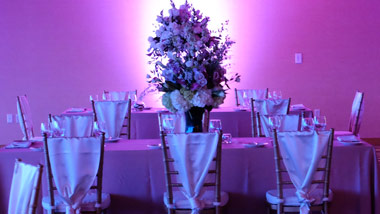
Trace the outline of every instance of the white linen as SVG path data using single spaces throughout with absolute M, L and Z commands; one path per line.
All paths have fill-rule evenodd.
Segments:
M 39 171 L 38 167 L 23 163 L 17 161 L 15 165 L 10 194 L 8 208 L 8 214 L 27 213 L 31 212 L 29 210 L 32 197 L 33 193 L 34 193 L 34 189 L 38 181 Z
M 298 131 L 300 127 L 300 116 L 298 115 L 277 115 L 278 118 L 279 116 L 280 122 L 280 126 L 277 130 L 281 132 L 286 131 Z M 273 137 L 273 133 L 271 129 L 271 127 L 269 123 L 269 117 L 271 116 L 265 115 L 260 115 L 261 129 L 263 134 L 267 137 Z
M 56 122 L 58 124 L 59 128 L 59 129 L 63 131 L 63 136 L 68 137 L 89 137 L 92 135 L 94 118 L 92 114 L 84 115 L 70 115 L 64 114 L 66 115 L 52 115 L 51 117 L 52 123 Z
M 18 96 L 17 102 L 17 106 L 18 118 L 21 129 L 24 137 L 23 136 L 23 140 L 31 140 L 34 136 L 33 129 L 33 125 L 31 112 L 28 100 L 26 96 Z
M 331 132 L 329 131 L 322 131 L 318 132 L 315 131 L 311 132 L 278 132 L 278 141 L 281 154 L 282 155 L 284 164 L 288 172 L 290 178 L 297 191 L 296 191 L 300 204 L 300 213 L 303 214 L 309 213 L 310 206 L 316 199 L 312 197 L 312 193 L 318 185 L 314 184 L 312 186 L 311 182 L 314 177 L 321 177 L 321 174 L 316 172 L 317 167 L 321 164 L 321 156 L 326 153 L 328 142 Z
M 289 103 L 289 99 L 255 99 L 254 102 L 254 106 L 257 112 L 258 112 L 263 115 L 284 115 L 288 113 Z
M 101 127 L 100 127 L 105 133 L 106 138 L 110 138 L 114 139 L 119 138 L 125 117 L 128 111 L 128 101 L 94 101 L 97 120 L 99 123 Z
M 304 110 L 307 108 L 302 104 L 295 104 L 290 107 L 294 110 Z M 314 116 L 316 116 L 315 114 Z
M 337 139 L 338 140 L 342 142 L 360 142 L 360 141 L 356 136 L 352 135 L 346 135 L 344 136 L 338 136 Z
M 353 102 L 352 107 L 349 124 L 349 129 L 354 135 L 358 135 L 361 123 L 363 117 L 364 109 L 364 99 L 361 105 L 360 104 L 360 103 L 363 98 L 363 93 L 357 91 Z M 358 116 L 358 120 L 356 124 L 356 119 Z M 360 113 L 359 111 L 360 108 Z
M 249 103 L 251 98 L 256 99 L 266 99 L 267 97 L 267 89 L 239 89 L 241 90 L 237 90 L 238 103 L 244 107 L 249 107 L 250 104 Z
M 204 203 L 199 199 L 204 182 L 213 159 L 215 156 L 219 138 L 219 133 L 191 133 L 189 134 L 178 134 L 168 135 L 167 138 L 168 143 L 171 153 L 172 158 L 175 160 L 174 165 L 175 169 L 179 171 L 179 180 L 183 185 L 182 192 L 189 201 L 190 203 L 193 214 L 197 213 L 204 208 Z
M 48 138 L 49 155 L 54 182 L 61 198 L 66 205 L 66 214 L 73 213 L 80 208 L 80 205 L 84 197 L 89 190 L 95 179 L 99 166 L 101 149 L 101 138 L 90 137 L 88 138 Z
M 173 128 L 172 133 L 185 133 L 186 129 L 186 118 L 184 113 L 162 113 L 161 116 L 161 130 L 169 130 L 171 125 L 168 120 L 172 120 L 173 122 L 174 127 Z
M 126 91 L 108 91 L 103 93 L 103 100 L 113 101 L 128 100 L 128 95 L 130 94 Z

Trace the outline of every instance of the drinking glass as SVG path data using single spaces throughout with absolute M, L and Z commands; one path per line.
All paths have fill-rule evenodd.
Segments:
M 303 118 L 302 121 L 302 131 L 313 131 L 314 129 L 314 119 L 312 118 Z
M 269 119 L 269 125 L 271 130 L 277 129 L 277 130 L 279 129 L 281 124 L 281 120 L 279 116 L 270 116 Z
M 222 130 L 222 125 L 221 120 L 217 119 L 212 119 L 211 121 L 210 119 L 209 126 L 209 132 L 217 132 L 221 130 Z
M 326 116 L 315 116 L 314 118 L 315 128 L 316 130 L 321 131 L 325 130 L 327 122 L 326 120 Z
M 245 108 L 249 108 L 250 104 L 250 96 L 249 98 L 248 93 L 245 89 L 242 93 L 244 94 L 242 94 L 243 100 L 243 104 L 241 105 Z
M 165 133 L 174 133 L 174 128 L 175 124 L 174 123 L 174 119 L 172 118 L 166 118 L 163 120 L 163 124 L 162 125 Z
M 90 95 L 90 101 L 95 100 L 93 101 L 98 101 L 99 99 L 98 95 Z
M 132 110 L 137 110 L 133 107 L 135 107 L 135 104 L 137 100 L 137 96 L 136 91 L 129 91 L 129 93 L 128 97 L 131 101 Z
M 227 144 L 231 144 L 232 142 L 232 137 L 231 133 L 223 133 L 222 138 L 222 143 Z
M 41 123 L 41 134 L 43 137 L 44 133 L 47 133 L 48 136 L 51 136 L 52 133 L 51 132 L 50 123 Z

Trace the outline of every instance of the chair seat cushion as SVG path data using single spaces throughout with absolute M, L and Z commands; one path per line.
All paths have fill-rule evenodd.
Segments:
M 334 131 L 334 136 L 340 136 L 353 135 L 353 133 L 349 131 Z
M 82 201 L 81 207 L 81 211 L 95 211 L 96 198 L 97 196 L 96 191 L 89 191 Z M 59 193 L 55 193 L 54 200 L 55 198 L 55 211 L 60 212 L 65 212 L 66 210 L 66 206 L 61 198 L 58 194 Z M 102 210 L 108 208 L 110 205 L 111 200 L 110 198 L 110 194 L 106 193 L 102 193 L 102 199 L 101 208 Z M 49 210 L 50 207 L 49 202 L 50 201 L 49 196 L 45 196 L 42 200 L 42 205 L 45 210 Z
M 174 191 L 173 194 L 173 203 L 175 208 L 180 209 L 191 209 L 191 206 L 189 201 L 184 195 L 181 191 Z M 207 190 L 209 191 L 205 191 L 205 192 L 200 199 L 205 203 L 205 209 L 215 207 L 214 203 L 215 199 L 215 192 L 213 191 Z M 221 199 L 220 206 L 224 206 L 228 201 L 229 197 L 228 198 L 228 193 L 221 191 Z M 167 208 L 171 207 L 169 204 L 167 191 L 164 194 L 164 202 Z
M 298 200 L 298 198 L 296 194 L 296 190 L 294 188 L 290 189 L 283 189 L 283 195 L 284 203 L 282 204 L 289 206 L 299 206 L 300 204 Z M 266 199 L 268 203 L 273 204 L 278 204 L 280 201 L 278 197 L 278 193 L 277 189 L 275 190 L 270 190 L 266 192 Z M 314 201 L 313 205 L 319 205 L 323 203 L 322 199 L 323 195 L 323 189 L 319 188 L 317 188 L 312 192 L 311 197 L 315 198 L 317 200 L 315 201 Z M 333 197 L 333 193 L 330 188 L 329 193 L 328 201 L 331 201 Z

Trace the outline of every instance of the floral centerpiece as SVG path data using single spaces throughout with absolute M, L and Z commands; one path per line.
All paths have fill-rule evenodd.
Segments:
M 148 55 L 151 59 L 148 64 L 154 64 L 154 68 L 147 76 L 149 83 L 154 85 L 160 91 L 165 92 L 162 98 L 162 103 L 170 112 L 184 112 L 189 119 L 201 118 L 205 109 L 209 111 L 223 103 L 226 96 L 226 90 L 230 88 L 227 83 L 230 81 L 239 81 L 240 77 L 237 73 L 227 79 L 226 66 L 222 64 L 223 60 L 229 59 L 228 52 L 230 48 L 234 43 L 228 35 L 224 35 L 225 27 L 229 22 L 224 23 L 220 29 L 214 32 L 208 29 L 209 17 L 203 17 L 199 10 L 195 10 L 188 2 L 177 8 L 172 0 L 168 16 L 164 16 L 163 10 L 157 18 L 158 25 L 154 36 L 149 38 L 150 46 Z M 201 127 L 196 127 L 194 131 L 201 131 Z

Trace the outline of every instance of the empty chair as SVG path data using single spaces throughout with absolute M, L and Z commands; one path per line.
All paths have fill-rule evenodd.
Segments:
M 35 214 L 37 209 L 39 196 L 41 185 L 41 179 L 43 167 L 42 165 L 33 166 L 22 162 L 21 159 L 16 159 L 15 166 L 13 175 L 8 208 L 8 214 L 16 214 L 20 213 L 27 214 Z
M 286 212 L 299 212 L 302 214 L 309 213 L 309 211 L 323 211 L 323 213 L 328 213 L 328 204 L 332 199 L 332 192 L 329 188 L 329 181 L 334 133 L 333 128 L 329 131 L 286 132 L 280 132 L 274 131 L 274 152 L 275 168 L 277 184 L 277 188 L 273 190 L 269 190 L 266 194 L 267 201 L 271 210 L 277 210 L 278 214 Z M 291 186 L 286 189 L 285 186 Z
M 298 114 L 291 115 L 287 114 L 289 115 L 276 115 L 277 118 L 274 118 L 279 120 L 279 127 L 276 129 L 281 132 L 286 131 L 300 131 L 301 129 L 302 114 L 296 115 Z M 273 137 L 273 131 L 272 133 L 273 127 L 274 129 L 272 122 L 273 123 L 270 119 L 271 116 L 267 115 L 261 115 L 258 111 L 257 115 L 258 125 L 258 135 L 262 137 Z
M 264 89 L 236 89 L 235 87 L 235 94 L 236 106 L 250 107 L 249 106 L 249 101 L 251 98 L 256 99 L 267 99 L 269 94 L 269 90 L 268 88 Z
M 87 137 L 91 136 L 93 131 L 94 117 L 93 115 L 53 115 L 49 114 L 49 121 L 52 125 L 52 123 L 56 123 L 62 131 L 63 132 L 63 136 L 68 137 Z
M 258 126 L 261 125 L 258 121 L 258 113 L 261 115 L 267 115 L 271 116 L 276 115 L 285 115 L 289 113 L 291 98 L 285 99 L 256 99 L 251 98 L 250 101 L 251 114 L 251 118 L 252 136 L 255 137 L 260 137 L 259 132 L 260 128 L 259 130 Z
M 104 133 L 98 136 L 77 138 L 61 137 L 48 137 L 46 133 L 44 135 L 44 143 L 45 161 L 47 165 L 48 196 L 44 197 L 42 201 L 43 208 L 51 213 L 61 212 L 72 213 L 81 211 L 86 212 L 93 212 L 100 213 L 110 205 L 110 195 L 102 192 L 103 165 L 104 155 Z M 96 190 L 91 191 L 90 189 Z
M 354 98 L 351 110 L 351 114 L 350 115 L 348 131 L 336 131 L 335 134 L 336 136 L 347 135 L 352 135 L 359 136 L 359 132 L 361 123 L 363 117 L 364 109 L 364 93 L 362 92 L 357 91 Z
M 103 93 L 103 100 L 116 101 L 125 100 L 129 100 L 130 98 L 133 103 L 136 101 L 137 97 L 137 90 L 131 91 L 108 91 L 104 90 Z
M 190 210 L 194 213 L 198 213 L 202 209 L 215 209 L 215 213 L 220 213 L 220 208 L 228 202 L 228 194 L 221 191 L 221 185 L 220 181 L 221 171 L 221 133 L 199 133 L 177 134 L 166 134 L 161 131 L 162 148 L 164 159 L 164 166 L 167 190 L 164 195 L 164 201 L 169 213 L 174 213 L 183 210 Z
M 94 121 L 98 123 L 102 131 L 104 131 L 107 139 L 112 140 L 116 140 L 123 136 L 128 139 L 130 139 L 130 134 L 131 112 L 131 101 L 129 98 L 127 101 L 123 100 L 117 101 L 99 101 L 91 100 L 94 114 Z
M 38 137 L 36 137 L 34 132 L 33 125 L 32 117 L 28 99 L 26 95 L 22 96 L 17 96 L 17 104 L 18 118 L 20 122 L 20 126 L 23 134 L 24 135 L 23 140 L 32 141 L 42 141 L 42 139 Z

